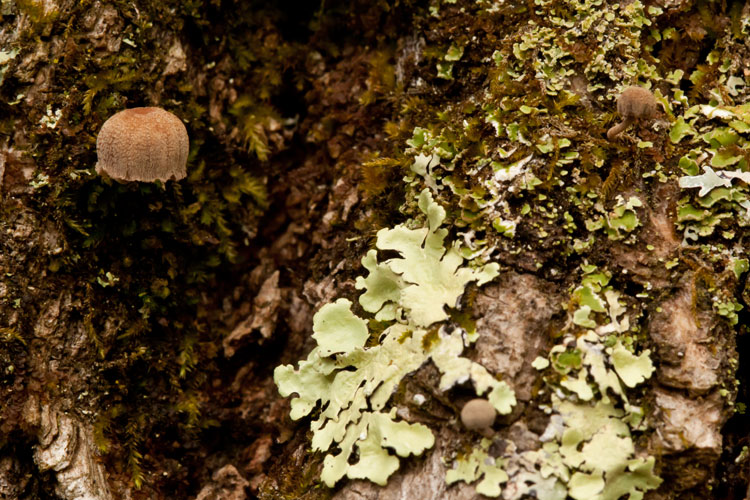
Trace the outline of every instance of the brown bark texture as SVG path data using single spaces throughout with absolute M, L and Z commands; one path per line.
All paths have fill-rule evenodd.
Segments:
M 746 499 L 750 461 L 747 416 L 747 253 L 744 249 L 750 188 L 750 102 L 750 3 L 665 0 L 609 2 L 558 0 L 195 1 L 3 0 L 0 4 L 0 499 L 108 500 L 113 499 L 482 499 L 472 481 L 447 484 L 446 470 L 482 439 L 459 424 L 460 404 L 477 396 L 467 382 L 440 391 L 440 372 L 430 361 L 401 380 L 388 405 L 401 421 L 428 426 L 436 441 L 424 454 L 403 458 L 385 485 L 346 477 L 330 488 L 319 481 L 326 451 L 311 451 L 310 416 L 291 421 L 289 399 L 280 395 L 273 374 L 278 365 L 296 365 L 314 348 L 313 317 L 322 306 L 344 297 L 357 304 L 362 261 L 382 228 L 426 223 L 414 200 L 425 188 L 446 211 L 447 242 L 463 245 L 466 261 L 500 264 L 498 276 L 484 286 L 468 285 L 439 328 L 475 328 L 480 336 L 461 354 L 513 388 L 517 404 L 491 428 L 489 455 L 499 459 L 537 450 L 549 440 L 552 400 L 559 396 L 579 403 L 587 398 L 570 387 L 577 349 L 588 330 L 650 358 L 654 373 L 626 392 L 629 403 L 642 409 L 643 423 L 629 427 L 637 458 L 653 457 L 660 483 L 643 491 L 651 499 Z M 144 106 L 160 106 L 181 118 L 191 139 L 186 179 L 163 182 L 119 182 L 96 174 L 96 136 L 105 120 L 120 110 Z M 658 116 L 632 125 L 611 142 L 605 132 L 617 122 L 615 95 L 627 85 L 649 86 L 657 95 Z M 534 498 L 537 492 L 511 488 L 512 476 L 499 498 Z M 355 305 L 373 332 L 386 327 Z M 545 369 L 535 365 L 539 358 L 560 361 Z M 601 309 L 588 300 L 599 292 Z

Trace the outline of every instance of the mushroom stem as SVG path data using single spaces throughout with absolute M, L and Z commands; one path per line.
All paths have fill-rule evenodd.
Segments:
M 494 430 L 490 427 L 485 427 L 487 428 L 478 429 L 477 432 L 486 438 L 492 438 L 495 434 Z
M 634 119 L 630 117 L 625 117 L 622 122 L 610 128 L 607 133 L 607 139 L 611 140 L 615 139 L 618 135 L 624 131 L 629 125 L 633 123 Z

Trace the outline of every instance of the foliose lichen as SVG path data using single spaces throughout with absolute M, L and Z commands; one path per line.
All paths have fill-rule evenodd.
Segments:
M 321 479 L 330 487 L 343 477 L 368 479 L 382 486 L 399 465 L 399 459 L 387 452 L 389 447 L 399 456 L 418 455 L 433 445 L 435 439 L 430 429 L 422 424 L 397 420 L 395 409 L 386 409 L 390 398 L 404 378 L 428 361 L 432 361 L 442 375 L 438 389 L 445 391 L 459 383 L 470 381 L 478 395 L 488 393 L 488 398 L 500 414 L 508 414 L 515 403 L 514 393 L 506 383 L 496 379 L 482 366 L 460 355 L 476 336 L 459 328 L 439 328 L 435 338 L 433 324 L 449 319 L 446 307 L 455 308 L 468 282 L 485 283 L 497 275 L 498 264 L 488 264 L 477 268 L 467 267 L 455 244 L 447 248 L 443 245 L 448 231 L 441 226 L 445 217 L 445 210 L 434 201 L 427 189 L 420 194 L 418 206 L 426 218 L 427 226 L 409 230 L 404 224 L 379 231 L 375 250 L 371 250 L 361 261 L 369 275 L 357 279 L 357 288 L 365 291 L 359 298 L 360 305 L 378 321 L 386 322 L 389 326 L 379 334 L 375 345 L 366 346 L 371 334 L 367 321 L 351 312 L 352 303 L 344 298 L 323 306 L 314 317 L 313 334 L 317 346 L 296 369 L 290 365 L 278 366 L 273 375 L 282 396 L 296 395 L 291 400 L 291 418 L 297 420 L 320 407 L 320 413 L 311 423 L 313 451 L 326 452 Z M 397 251 L 400 256 L 377 262 L 377 250 Z M 331 452 L 334 445 L 341 451 Z
M 654 472 L 655 458 L 637 450 L 633 438 L 634 434 L 646 428 L 643 409 L 630 403 L 626 392 L 642 383 L 655 371 L 647 349 L 637 353 L 637 344 L 629 334 L 631 326 L 627 310 L 619 301 L 620 293 L 608 285 L 609 277 L 591 266 L 584 281 L 570 293 L 570 304 L 579 308 L 570 313 L 569 327 L 561 333 L 560 342 L 552 348 L 546 358 L 539 357 L 533 362 L 534 367 L 543 372 L 546 390 L 551 393 L 550 403 L 544 408 L 550 419 L 538 450 L 518 452 L 512 442 L 499 457 L 488 455 L 489 441 L 485 440 L 468 454 L 458 455 L 452 462 L 452 467 L 446 474 L 446 482 L 451 483 L 461 480 L 469 483 L 482 479 L 476 486 L 477 492 L 487 496 L 520 499 L 530 495 L 542 500 L 564 500 L 569 497 L 578 500 L 616 500 L 627 494 L 631 498 L 642 498 L 643 492 L 659 487 L 661 480 Z M 586 312 L 586 321 L 575 320 L 581 310 Z

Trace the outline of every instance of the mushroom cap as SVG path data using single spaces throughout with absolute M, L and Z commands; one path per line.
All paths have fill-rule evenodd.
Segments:
M 186 166 L 189 149 L 189 141 L 186 128 L 177 116 L 161 108 L 155 107 L 140 107 L 120 111 L 104 122 L 97 138 L 97 146 L 98 162 L 96 168 L 97 173 L 105 173 L 114 180 L 152 182 L 158 180 L 163 182 L 172 179 L 178 180 L 186 177 Z
M 461 412 L 461 420 L 464 426 L 471 430 L 480 430 L 488 428 L 493 425 L 496 415 L 496 410 L 489 401 L 483 398 L 477 398 L 471 400 L 464 405 Z
M 657 101 L 650 90 L 637 86 L 630 86 L 623 90 L 617 101 L 617 107 L 618 111 L 623 118 L 639 119 L 652 117 L 656 112 Z

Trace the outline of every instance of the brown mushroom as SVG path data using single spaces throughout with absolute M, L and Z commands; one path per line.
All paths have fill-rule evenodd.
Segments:
M 485 435 L 491 434 L 490 428 L 493 424 L 496 417 L 496 410 L 489 401 L 483 398 L 477 398 L 471 400 L 464 405 L 461 411 L 461 420 L 464 426 L 468 429 L 477 431 Z
M 617 101 L 617 108 L 619 113 L 622 117 L 623 121 L 608 130 L 607 134 L 608 140 L 613 140 L 631 124 L 637 120 L 652 118 L 656 112 L 656 100 L 652 93 L 647 89 L 637 86 L 631 86 L 623 90 Z
M 177 116 L 163 109 L 156 107 L 141 107 L 123 110 L 110 117 L 103 125 L 97 137 L 97 146 L 98 162 L 96 168 L 97 173 L 105 173 L 114 180 L 152 182 L 158 180 L 163 182 L 172 179 L 178 180 L 186 177 L 186 166 L 189 149 L 189 140 L 185 126 Z

